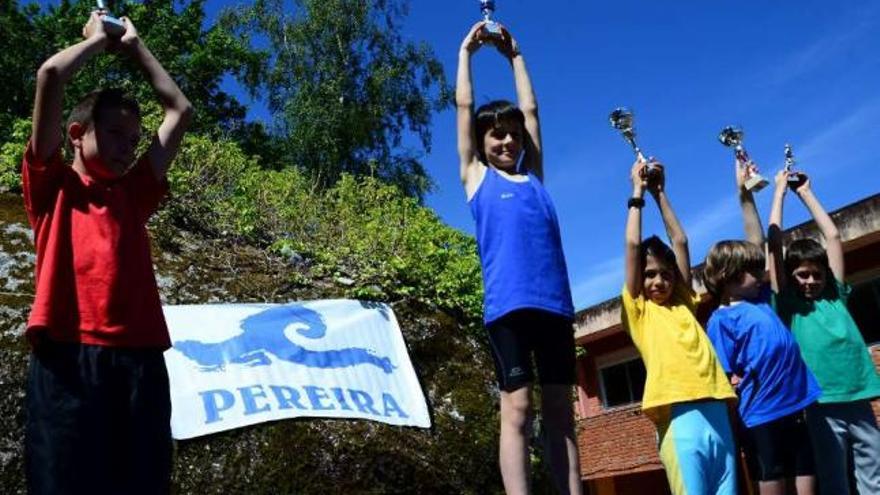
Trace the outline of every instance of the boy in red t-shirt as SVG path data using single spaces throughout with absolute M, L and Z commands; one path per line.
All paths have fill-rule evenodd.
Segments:
M 23 160 L 22 175 L 25 205 L 34 233 L 36 255 L 36 294 L 26 333 L 32 348 L 27 384 L 25 454 L 29 493 L 168 493 L 171 468 L 170 403 L 167 375 L 162 354 L 170 345 L 152 265 L 146 223 L 167 190 L 166 171 L 179 147 L 193 110 L 188 100 L 143 43 L 131 21 L 122 17 L 125 32 L 115 39 L 104 30 L 101 11 L 95 11 L 83 29 L 84 40 L 65 49 L 46 60 L 37 73 L 32 135 Z M 89 94 L 71 111 L 66 130 L 74 155 L 71 167 L 62 161 L 62 104 L 65 85 L 90 58 L 104 51 L 118 52 L 131 58 L 145 73 L 164 108 L 165 118 L 144 154 L 135 161 L 135 151 L 140 138 L 140 111 L 137 103 L 116 90 L 100 90 Z

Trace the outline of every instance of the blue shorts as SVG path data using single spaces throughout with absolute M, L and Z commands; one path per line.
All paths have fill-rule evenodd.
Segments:
M 673 495 L 737 495 L 737 477 L 735 457 L 736 450 L 728 413 L 728 405 L 725 401 L 711 400 L 712 401 L 690 402 L 670 405 L 667 416 L 658 422 L 658 436 L 661 461 L 664 465 Z

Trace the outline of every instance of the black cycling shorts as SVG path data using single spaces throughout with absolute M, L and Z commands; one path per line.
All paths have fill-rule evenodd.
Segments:
M 805 422 L 803 410 L 770 422 L 746 429 L 744 445 L 753 477 L 760 481 L 770 481 L 803 476 L 815 475 L 814 459 L 808 430 Z
M 572 385 L 575 381 L 575 358 L 574 331 L 571 320 L 566 317 L 544 311 L 527 309 L 513 311 L 490 323 L 486 327 L 496 371 L 496 376 L 500 389 L 506 392 L 510 392 L 535 381 L 532 363 L 533 356 L 540 383 L 547 384 Z

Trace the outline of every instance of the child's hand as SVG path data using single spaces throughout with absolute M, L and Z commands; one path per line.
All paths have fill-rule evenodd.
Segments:
M 776 192 L 780 194 L 784 194 L 788 188 L 788 180 L 792 173 L 784 169 L 778 172 L 775 177 L 775 184 Z
M 797 174 L 801 180 L 800 184 L 796 185 L 794 188 L 796 194 L 801 195 L 805 193 L 810 191 L 811 187 L 811 183 L 809 177 L 805 174 L 799 171 Z
M 733 388 L 736 389 L 739 385 L 742 380 L 742 378 L 736 374 L 731 374 L 730 377 L 730 382 Z
M 107 37 L 101 17 L 103 15 L 107 12 L 103 10 L 95 10 L 91 12 L 89 19 L 84 26 L 82 30 L 82 34 L 85 39 L 89 39 L 93 37 Z
M 648 164 L 645 171 L 647 182 L 647 189 L 653 194 L 657 194 L 665 190 L 665 170 L 663 164 L 654 157 L 648 157 Z
M 644 190 L 647 186 L 647 181 L 646 177 L 647 173 L 647 163 L 643 157 L 639 156 L 634 163 L 631 170 L 631 178 L 633 185 L 634 196 L 639 197 L 642 195 Z
M 753 175 L 758 173 L 758 167 L 753 161 L 749 160 L 747 162 L 737 158 L 736 163 L 736 179 L 737 187 L 740 192 L 747 192 L 745 185 L 746 181 Z
M 509 59 L 511 59 L 520 53 L 517 41 L 513 37 L 506 27 L 500 24 L 501 32 L 501 38 L 496 37 L 491 40 L 500 53 Z
M 137 30 L 131 20 L 127 17 L 124 16 L 119 19 L 125 25 L 125 31 L 119 40 L 120 46 L 125 50 L 130 49 L 137 45 L 139 38 Z
M 469 32 L 464 39 L 460 49 L 471 54 L 475 52 L 481 47 L 485 41 L 485 36 L 483 32 L 484 21 L 480 21 L 473 25 Z

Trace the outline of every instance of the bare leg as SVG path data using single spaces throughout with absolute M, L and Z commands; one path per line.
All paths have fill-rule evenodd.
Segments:
M 531 386 L 527 385 L 511 392 L 501 391 L 501 420 L 499 454 L 499 463 L 506 495 L 526 495 L 530 493 L 529 472 L 530 461 L 528 448 L 531 424 Z
M 578 453 L 574 427 L 572 396 L 572 387 L 568 385 L 549 385 L 541 385 L 542 401 L 543 429 L 546 435 L 547 453 L 552 476 L 560 493 L 576 495 L 582 495 L 582 483 L 580 478 Z
M 814 495 L 816 492 L 816 480 L 815 476 L 797 476 L 795 481 L 797 494 L 800 495 Z
M 780 480 L 766 481 L 759 481 L 759 489 L 760 495 L 785 495 L 785 479 Z

